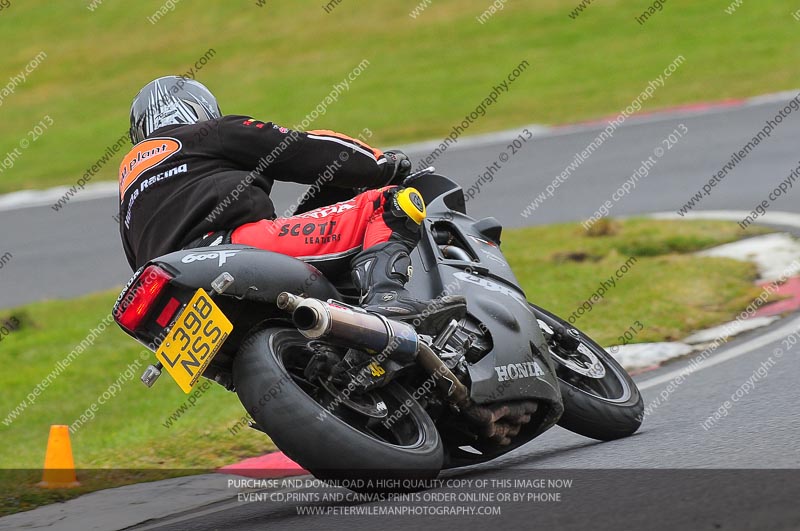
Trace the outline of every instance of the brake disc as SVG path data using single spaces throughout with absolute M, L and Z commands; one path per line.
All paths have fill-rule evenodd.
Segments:
M 571 352 L 566 355 L 561 355 L 548 341 L 548 349 L 551 355 L 555 358 L 565 367 L 577 373 L 590 378 L 601 379 L 606 375 L 605 367 L 595 353 L 581 341 L 578 346 L 575 352 Z M 543 331 L 552 337 L 554 330 L 542 320 L 538 320 L 539 324 Z M 578 353 L 583 356 L 575 355 Z

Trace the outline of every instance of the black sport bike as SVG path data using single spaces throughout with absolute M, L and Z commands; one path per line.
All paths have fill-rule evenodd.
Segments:
M 417 334 L 413 323 L 397 321 L 359 309 L 349 270 L 320 269 L 291 257 L 244 246 L 229 245 L 183 250 L 150 261 L 133 276 L 114 306 L 114 318 L 125 331 L 157 353 L 158 364 L 149 366 L 141 378 L 149 387 L 165 369 L 186 392 L 203 376 L 237 393 L 251 419 L 250 426 L 267 434 L 284 453 L 319 478 L 364 477 L 433 479 L 442 469 L 486 462 L 523 445 L 555 425 L 594 439 L 611 440 L 633 434 L 641 425 L 643 402 L 637 387 L 625 370 L 600 346 L 564 320 L 529 302 L 500 250 L 501 226 L 494 218 L 475 220 L 467 215 L 461 187 L 428 167 L 405 181 L 419 190 L 428 205 L 422 240 L 412 255 L 414 273 L 408 287 L 419 300 L 431 300 L 443 293 L 465 295 L 468 315 L 432 336 Z

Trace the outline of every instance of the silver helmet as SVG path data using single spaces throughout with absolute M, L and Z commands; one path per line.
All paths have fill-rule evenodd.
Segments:
M 141 142 L 159 128 L 167 125 L 182 124 L 191 124 L 222 117 L 221 112 L 215 97 L 202 83 L 178 76 L 165 76 L 154 80 L 143 87 L 132 102 L 130 114 L 130 137 L 134 144 Z

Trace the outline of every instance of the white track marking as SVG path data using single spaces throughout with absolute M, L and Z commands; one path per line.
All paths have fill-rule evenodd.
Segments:
M 0 195 L 0 211 L 7 211 L 52 205 L 58 202 L 70 188 L 69 186 L 60 186 L 44 190 L 26 190 Z M 86 201 L 96 199 L 105 199 L 118 197 L 119 185 L 114 181 L 89 184 L 82 190 L 77 191 L 70 199 L 67 204 L 63 205 L 59 211 L 68 209 L 71 203 Z
M 651 388 L 668 382 L 681 375 L 686 375 L 694 373 L 738 357 L 748 353 L 791 335 L 800 329 L 800 318 L 796 318 L 789 323 L 777 329 L 750 340 L 742 344 L 731 348 L 718 355 L 714 355 L 697 364 L 694 369 L 688 366 L 683 368 L 674 370 L 650 379 L 637 383 L 640 390 Z
M 751 211 L 728 210 L 710 210 L 706 211 L 691 212 L 684 215 L 680 216 L 674 212 L 664 212 L 648 214 L 644 216 L 658 219 L 681 220 L 704 219 L 730 221 L 740 221 L 751 214 Z M 778 211 L 776 212 L 768 212 L 758 218 L 757 223 L 761 223 L 769 225 L 789 226 L 800 229 L 800 214 Z

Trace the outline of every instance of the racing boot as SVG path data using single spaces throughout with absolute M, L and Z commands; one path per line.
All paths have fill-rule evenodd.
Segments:
M 352 261 L 354 283 L 361 294 L 361 305 L 367 310 L 411 324 L 415 327 L 418 333 L 435 336 L 453 319 L 459 320 L 466 315 L 466 299 L 462 296 L 445 295 L 429 301 L 421 301 L 412 297 L 404 286 L 410 279 L 412 268 L 408 248 L 404 243 L 391 241 L 370 247 L 358 254 Z
M 392 230 L 391 240 L 366 248 L 352 260 L 353 281 L 361 296 L 361 303 L 367 310 L 412 324 L 419 333 L 435 336 L 453 319 L 460 320 L 466 313 L 466 301 L 464 297 L 447 295 L 428 301 L 422 301 L 412 298 L 404 286 L 412 276 L 412 267 L 409 253 L 420 242 L 422 226 L 426 213 L 424 201 L 416 189 L 411 187 L 386 190 L 381 220 Z

